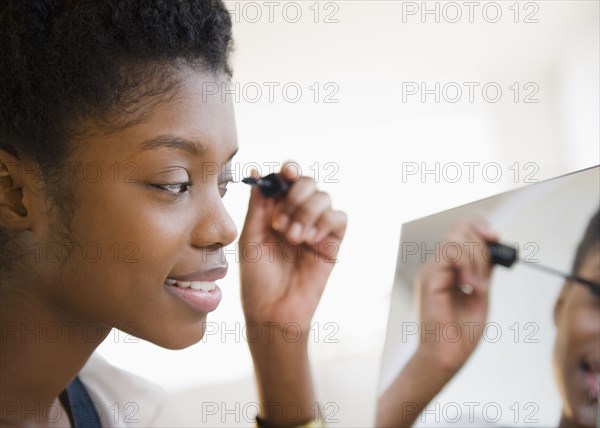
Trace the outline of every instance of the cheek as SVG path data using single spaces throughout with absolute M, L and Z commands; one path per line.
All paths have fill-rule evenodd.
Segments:
M 570 365 L 577 365 L 584 354 L 588 352 L 591 348 L 600 346 L 600 311 L 588 302 L 578 302 L 578 304 L 571 304 L 565 306 L 557 337 L 556 356 L 562 361 Z
M 187 223 L 176 211 L 149 203 L 148 197 L 138 197 L 135 191 L 126 196 L 114 190 L 97 186 L 92 198 L 88 195 L 80 199 L 73 217 L 72 229 L 79 249 L 64 273 L 66 281 L 70 286 L 70 293 L 84 306 L 95 305 L 102 306 L 110 312 L 114 308 L 114 317 L 120 311 L 119 306 L 127 305 L 135 306 L 142 292 L 147 304 L 158 306 L 162 291 L 162 282 L 174 267 L 179 253 L 185 244 Z
M 584 302 L 572 309 L 568 322 L 569 322 L 570 342 L 575 346 L 582 344 L 590 344 L 592 341 L 597 343 L 600 336 L 600 309 L 597 304 L 595 305 L 590 301 Z
M 89 191 L 80 199 L 73 220 L 74 235 L 81 245 L 98 248 L 101 256 L 91 262 L 80 257 L 65 269 L 66 299 L 71 306 L 87 319 L 113 326 L 129 326 L 131 334 L 168 348 L 178 349 L 195 343 L 202 338 L 205 317 L 186 307 L 180 300 L 172 297 L 162 286 L 167 276 L 175 271 L 190 270 L 190 261 L 198 257 L 191 246 L 193 233 L 204 230 L 204 223 L 210 216 L 198 218 L 199 210 L 194 208 L 191 200 L 182 200 L 178 203 L 161 202 L 159 197 L 154 199 L 143 188 L 108 186 L 97 186 L 93 195 Z
M 557 326 L 557 332 L 554 347 L 553 353 L 554 367 L 559 379 L 563 378 L 563 372 L 565 368 L 568 355 L 569 343 L 569 337 L 566 324 L 564 321 L 563 323 Z
M 181 252 L 182 238 L 185 234 L 172 226 L 164 225 L 159 221 L 150 221 L 146 214 L 137 218 L 137 222 L 129 222 L 129 217 L 121 216 L 120 223 L 113 223 L 111 228 L 101 234 L 102 227 L 90 231 L 83 239 L 96 242 L 102 250 L 102 258 L 93 262 L 80 260 L 73 264 L 69 273 L 67 290 L 69 304 L 88 319 L 110 326 L 130 326 L 132 335 L 175 350 L 200 340 L 201 336 L 198 314 L 186 310 L 164 290 L 163 282 L 173 269 Z
M 91 198 L 89 194 L 81 199 L 74 219 L 73 226 L 82 245 L 95 245 L 99 246 L 106 261 L 113 261 L 115 265 L 126 264 L 148 264 L 155 263 L 157 258 L 164 258 L 181 246 L 186 237 L 187 220 L 180 215 L 177 206 L 169 207 L 152 200 L 148 190 L 134 184 L 121 184 L 112 186 L 97 186 Z

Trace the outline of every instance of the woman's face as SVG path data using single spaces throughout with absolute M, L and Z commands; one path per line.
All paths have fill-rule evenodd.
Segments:
M 203 95 L 203 85 L 216 80 L 211 74 L 191 73 L 185 74 L 176 96 L 144 108 L 147 114 L 142 122 L 112 133 L 100 132 L 77 143 L 84 149 L 68 160 L 72 172 L 75 207 L 70 228 L 77 242 L 70 260 L 64 265 L 44 263 L 44 279 L 62 313 L 72 315 L 74 319 L 114 326 L 164 347 L 177 349 L 191 345 L 202 339 L 207 313 L 215 308 L 221 295 L 218 289 L 208 292 L 166 284 L 168 278 L 203 281 L 202 288 L 209 288 L 227 272 L 223 248 L 237 237 L 237 230 L 222 202 L 228 180 L 227 164 L 238 149 L 233 107 L 229 96 L 224 103 L 220 95 Z
M 554 349 L 554 364 L 555 374 L 563 401 L 563 414 L 579 426 L 595 426 L 598 408 L 598 388 L 600 372 L 600 296 L 583 286 L 574 283 L 566 286 L 558 300 L 555 312 L 555 316 L 557 327 L 557 336 Z M 600 245 L 589 252 L 578 274 L 582 278 L 600 283 Z

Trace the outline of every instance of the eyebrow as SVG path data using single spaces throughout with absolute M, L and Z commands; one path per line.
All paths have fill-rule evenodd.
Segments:
M 200 142 L 196 143 L 187 139 L 170 135 L 164 135 L 147 140 L 139 144 L 138 149 L 142 151 L 156 150 L 166 148 L 172 149 L 185 152 L 195 156 L 200 156 L 206 154 L 208 151 L 204 145 Z M 227 161 L 231 160 L 237 153 L 240 148 L 237 148 L 230 156 Z
M 205 147 L 201 144 L 196 144 L 189 140 L 175 136 L 163 135 L 158 137 L 148 140 L 142 142 L 138 147 L 140 151 L 159 150 L 157 149 L 168 148 L 186 152 L 196 156 L 206 153 Z

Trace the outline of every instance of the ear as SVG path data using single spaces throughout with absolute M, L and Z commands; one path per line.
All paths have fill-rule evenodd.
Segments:
M 554 323 L 557 328 L 562 315 L 562 311 L 565 303 L 566 298 L 571 286 L 568 282 L 565 282 L 554 306 L 553 315 Z
M 24 186 L 22 173 L 23 166 L 16 157 L 10 154 L 4 150 L 0 150 L 0 225 L 10 236 L 21 231 L 26 230 L 30 228 L 31 216 L 27 210 L 23 195 Z

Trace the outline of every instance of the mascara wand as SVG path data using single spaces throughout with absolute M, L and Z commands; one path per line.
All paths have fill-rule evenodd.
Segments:
M 553 268 L 538 264 L 528 263 L 518 257 L 518 253 L 517 249 L 498 243 L 488 243 L 487 247 L 491 264 L 501 265 L 506 267 L 510 267 L 515 263 L 519 262 L 526 266 L 570 280 L 586 286 L 593 292 L 600 295 L 600 284 L 571 274 L 564 273 Z
M 267 198 L 275 198 L 286 193 L 290 187 L 290 183 L 285 180 L 281 175 L 273 173 L 257 179 L 252 177 L 243 178 L 241 182 L 253 186 L 258 186 L 263 196 Z

